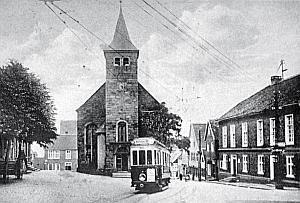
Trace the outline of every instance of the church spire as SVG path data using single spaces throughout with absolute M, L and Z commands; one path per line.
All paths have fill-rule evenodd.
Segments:
M 133 44 L 130 39 L 126 25 L 123 15 L 122 11 L 122 7 L 121 5 L 122 1 L 120 1 L 120 8 L 119 15 L 115 31 L 113 40 L 112 41 L 110 44 L 110 47 L 115 50 L 137 50 L 137 49 Z

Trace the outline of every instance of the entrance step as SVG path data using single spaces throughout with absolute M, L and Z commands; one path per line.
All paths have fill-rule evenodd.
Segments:
M 127 171 L 119 171 L 121 172 L 116 172 L 112 173 L 112 177 L 117 178 L 131 178 L 131 173 Z
M 233 176 L 229 177 L 219 180 L 221 181 L 226 182 L 239 182 L 239 177 Z

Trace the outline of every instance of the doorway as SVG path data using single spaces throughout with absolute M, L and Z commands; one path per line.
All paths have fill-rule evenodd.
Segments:
M 237 156 L 235 155 L 231 155 L 231 174 L 234 176 L 238 175 L 237 174 Z
M 128 155 L 126 154 L 117 154 L 116 157 L 116 165 L 117 171 L 128 171 Z

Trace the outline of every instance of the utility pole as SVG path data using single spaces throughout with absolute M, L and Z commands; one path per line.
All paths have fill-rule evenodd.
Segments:
M 201 181 L 201 169 L 202 171 L 201 166 L 201 152 L 202 154 L 201 147 L 201 133 L 200 128 L 198 132 L 199 138 L 199 158 L 198 163 L 199 171 L 198 180 Z
M 273 83 L 274 89 L 274 104 L 272 109 L 274 110 L 275 122 L 275 145 L 272 149 L 272 154 L 275 155 L 274 172 L 275 189 L 283 189 L 283 185 L 282 181 L 283 175 L 283 153 L 285 145 L 284 138 L 281 132 L 280 133 L 281 128 L 280 121 L 279 116 L 280 118 L 279 105 L 279 95 L 280 93 L 278 89 L 278 82 Z M 272 79 L 279 80 L 280 80 L 280 76 L 272 76 Z

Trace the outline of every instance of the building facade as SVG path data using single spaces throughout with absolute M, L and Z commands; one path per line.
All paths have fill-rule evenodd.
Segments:
M 138 61 L 139 51 L 130 40 L 121 7 L 113 39 L 109 46 L 104 50 L 104 54 L 106 61 L 106 82 L 81 106 L 77 110 L 77 120 L 78 136 L 77 134 L 79 159 L 78 160 L 78 171 L 89 173 L 98 171 L 109 174 L 120 171 L 125 172 L 130 170 L 130 156 L 129 156 L 131 141 L 138 136 L 138 123 L 140 112 L 150 112 L 160 105 L 155 98 L 147 92 L 143 86 L 138 81 Z
M 76 121 L 61 121 L 60 128 L 60 134 L 54 142 L 54 143 L 48 146 L 45 150 L 44 157 L 42 158 L 36 158 L 35 164 L 39 169 L 48 170 L 56 170 L 60 171 L 65 170 L 76 171 L 78 166 L 78 155 L 77 144 Z
M 272 182 L 277 175 L 282 173 L 284 184 L 299 184 L 299 177 L 300 173 L 299 164 L 300 142 L 300 75 L 295 76 L 282 81 L 280 77 L 272 77 L 272 84 L 263 89 L 240 103 L 230 110 L 219 119 L 219 142 L 220 176 L 237 176 L 244 179 L 262 182 Z M 274 104 L 274 91 L 279 93 L 278 102 L 279 100 L 278 109 Z M 279 147 L 283 158 L 283 162 L 278 162 L 278 157 L 275 153 Z M 275 168 L 276 163 L 281 163 L 282 171 L 278 173 Z
M 218 179 L 218 129 L 219 127 L 216 121 L 210 119 L 207 123 L 205 132 L 204 141 L 206 146 L 205 155 L 205 163 L 206 175 L 206 179 Z
M 188 170 L 193 180 L 198 180 L 200 175 L 200 158 L 202 158 L 201 165 L 202 170 L 206 169 L 205 168 L 204 166 L 205 162 L 205 147 L 206 147 L 204 139 L 205 135 L 206 124 L 192 124 L 190 125 L 189 138 L 190 142 L 189 153 L 189 162 L 188 164 L 189 168 Z M 200 146 L 201 144 L 201 149 L 202 153 L 200 153 Z
M 179 178 L 181 173 L 183 177 L 187 175 L 188 173 L 189 155 L 188 151 L 184 149 L 180 149 L 174 146 L 170 155 L 170 164 L 171 177 L 174 178 Z

